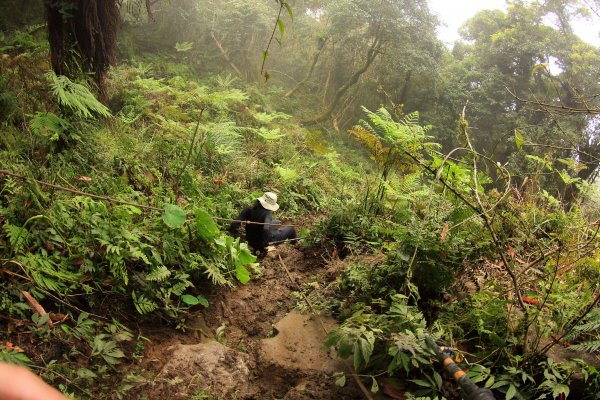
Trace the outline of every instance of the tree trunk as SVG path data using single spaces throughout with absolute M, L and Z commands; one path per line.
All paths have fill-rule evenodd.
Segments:
M 332 101 L 321 114 L 312 120 L 303 122 L 314 123 L 322 122 L 329 118 L 334 110 L 350 87 L 357 83 L 360 78 L 369 68 L 380 52 L 382 44 L 380 40 L 377 37 L 373 42 L 367 54 L 367 58 L 364 65 L 351 76 L 346 83 L 337 90 Z
M 225 59 L 240 78 L 242 78 L 242 74 L 241 72 L 232 61 L 224 49 L 221 44 L 217 39 L 213 31 L 211 31 L 210 34 L 213 40 L 214 40 L 217 47 Z
M 80 71 L 87 72 L 94 72 L 101 100 L 105 100 L 104 82 L 109 66 L 116 61 L 116 54 L 117 34 L 120 23 L 120 14 L 117 0 L 106 0 L 102 1 L 88 0 L 46 0 L 46 4 L 50 52 L 52 67 L 57 75 L 77 75 Z M 72 5 L 71 16 L 64 12 L 64 8 L 68 4 Z
M 398 101 L 397 103 L 398 105 L 402 105 L 406 104 L 408 92 L 409 87 L 412 76 L 412 70 L 409 70 L 406 74 L 404 81 L 403 87 Z
M 244 55 L 246 62 L 247 66 L 247 77 L 248 81 L 253 82 L 257 82 L 261 76 L 258 73 L 259 67 L 252 59 L 252 55 L 255 55 L 253 48 L 256 42 L 256 32 L 252 32 L 249 42 L 245 50 Z
M 318 49 L 314 56 L 313 55 L 313 60 L 309 69 L 309 70 L 303 80 L 298 83 L 295 87 L 285 94 L 285 97 L 290 97 L 293 95 L 302 87 L 308 82 L 311 77 L 318 62 L 320 56 L 327 42 L 327 38 L 325 38 L 320 40 Z

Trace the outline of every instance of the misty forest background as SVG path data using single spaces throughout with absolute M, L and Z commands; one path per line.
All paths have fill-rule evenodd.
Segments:
M 122 369 L 137 365 L 147 342 L 135 327 L 144 322 L 182 328 L 191 313 L 211 306 L 208 295 L 214 287 L 244 284 L 261 272 L 259 261 L 240 240 L 226 234 L 227 220 L 267 189 L 280 194 L 280 218 L 309 228 L 301 231 L 306 257 L 347 259 L 344 270 L 330 282 L 316 282 L 316 304 L 341 322 L 326 342 L 351 361 L 373 393 L 379 391 L 382 377 L 392 377 L 404 385 L 407 398 L 455 398 L 456 394 L 439 371 L 423 339 L 426 332 L 469 355 L 462 365 L 479 385 L 491 388 L 498 398 L 596 399 L 599 392 L 600 308 L 599 193 L 596 181 L 600 163 L 600 50 L 576 37 L 571 23 L 580 17 L 598 23 L 598 1 L 508 1 L 508 9 L 481 11 L 462 25 L 461 38 L 449 49 L 436 35 L 440 22 L 424 0 L 249 1 L 245 0 L 105 1 L 77 0 L 1 1 L 0 6 L 0 360 L 30 365 L 48 381 L 75 397 L 88 398 L 90 386 L 98 397 L 127 397 L 134 386 Z M 547 358 L 557 348 L 572 352 L 574 360 Z

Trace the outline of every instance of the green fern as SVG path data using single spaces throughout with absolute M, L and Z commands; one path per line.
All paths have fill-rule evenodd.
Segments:
M 56 141 L 70 126 L 68 121 L 51 112 L 44 113 L 38 112 L 29 123 L 30 127 L 34 133 L 44 136 L 48 136 L 51 141 Z
M 214 152 L 216 152 L 222 155 L 231 154 L 241 149 L 243 136 L 241 135 L 242 128 L 236 126 L 235 122 L 229 121 L 222 121 L 220 122 L 211 122 L 206 124 L 201 128 L 204 133 L 204 146 Z
M 13 249 L 14 253 L 21 253 L 30 245 L 31 241 L 31 235 L 29 231 L 25 228 L 13 225 L 6 223 L 3 228 L 9 240 L 9 243 Z
M 577 340 L 582 342 L 569 347 L 569 349 L 592 353 L 600 350 L 600 309 L 593 309 L 586 317 L 585 321 L 579 325 L 576 326 L 571 333 L 565 339 L 570 342 Z
M 431 150 L 434 149 L 442 149 L 438 143 L 428 141 L 434 137 L 427 134 L 432 126 L 422 126 L 418 125 L 419 119 L 419 112 L 412 112 L 396 123 L 389 112 L 383 107 L 374 112 L 362 107 L 369 118 L 369 122 L 361 120 L 360 125 L 369 132 L 380 138 L 386 145 L 411 152 L 421 149 Z
M 149 299 L 143 294 L 137 296 L 134 290 L 132 293 L 132 297 L 136 310 L 141 314 L 147 314 L 159 308 L 158 304 L 153 301 Z
M 594 340 L 588 341 L 574 345 L 570 346 L 568 349 L 570 350 L 587 352 L 588 353 L 592 353 L 596 352 L 600 350 L 600 339 L 596 340 Z
M 251 130 L 258 136 L 263 139 L 267 141 L 273 141 L 281 138 L 285 136 L 286 135 L 282 134 L 279 128 L 271 129 L 265 128 L 263 127 L 257 130 L 255 129 Z
M 225 75 L 227 76 L 218 75 L 216 76 L 215 81 L 218 87 L 227 88 L 231 86 L 238 78 L 230 74 Z
M 146 275 L 146 280 L 149 281 L 163 281 L 167 279 L 171 274 L 171 272 L 167 267 L 163 265 L 164 266 L 160 266 L 152 271 L 150 273 Z
M 57 264 L 50 258 L 38 253 L 29 253 L 18 258 L 18 262 L 26 267 L 26 271 L 36 285 L 41 288 L 51 291 L 58 292 L 67 292 L 69 286 L 73 286 L 78 285 L 81 280 L 81 274 L 70 272 L 64 266 Z
M 109 117 L 111 114 L 107 107 L 98 101 L 88 88 L 80 84 L 73 82 L 65 76 L 58 76 L 53 72 L 49 72 L 46 76 L 51 82 L 51 86 L 53 93 L 58 100 L 59 104 L 68 108 L 78 116 L 86 118 L 92 118 L 95 116 Z
M 247 94 L 237 89 L 232 89 L 208 93 L 208 88 L 204 87 L 201 87 L 192 92 L 200 102 L 205 104 L 210 108 L 218 112 L 230 111 L 230 107 L 234 105 L 241 104 L 249 98 Z
M 266 113 L 258 112 L 260 113 L 257 113 L 253 114 L 254 119 L 258 122 L 265 125 L 272 123 L 276 121 L 282 121 L 291 118 L 291 116 L 282 112 Z
M 215 285 L 221 286 L 229 284 L 228 280 L 221 269 L 225 267 L 225 266 L 216 262 L 211 262 L 203 259 L 202 262 L 206 270 L 206 273 L 211 281 Z

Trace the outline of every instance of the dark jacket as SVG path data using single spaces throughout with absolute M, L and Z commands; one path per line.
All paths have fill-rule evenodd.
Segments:
M 245 228 L 246 232 L 246 238 L 249 245 L 256 251 L 263 251 L 271 240 L 271 234 L 270 225 L 246 224 Z M 248 221 L 269 224 L 272 220 L 272 212 L 266 209 L 257 201 L 253 206 L 244 208 L 236 219 L 240 221 Z M 237 233 L 241 225 L 241 222 L 232 222 L 229 228 L 229 232 L 233 234 Z

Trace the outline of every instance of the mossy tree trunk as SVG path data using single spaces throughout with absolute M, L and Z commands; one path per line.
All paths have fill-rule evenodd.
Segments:
M 93 73 L 98 87 L 98 91 L 101 99 L 105 99 L 106 95 L 104 84 L 108 68 L 116 61 L 117 35 L 120 23 L 119 5 L 118 0 L 46 0 L 46 6 L 51 59 L 52 66 L 57 75 L 73 76 L 82 73 Z

